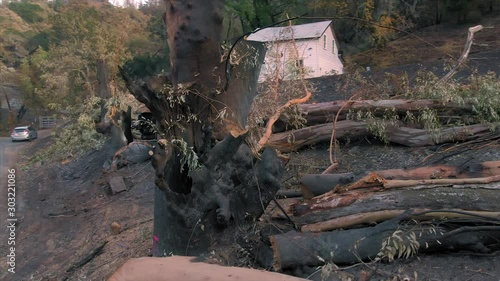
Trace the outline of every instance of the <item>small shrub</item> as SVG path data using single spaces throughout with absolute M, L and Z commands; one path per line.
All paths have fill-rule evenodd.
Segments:
M 55 142 L 47 148 L 42 150 L 36 154 L 30 159 L 28 164 L 32 164 L 44 161 L 58 161 L 75 157 L 86 151 L 93 149 L 99 149 L 105 143 L 106 139 L 102 134 L 97 133 L 95 126 L 95 121 L 100 112 L 100 99 L 96 97 L 92 97 L 87 99 L 81 108 L 75 108 L 72 115 L 66 125 L 57 129 L 52 135 Z
M 44 18 L 44 17 L 39 13 L 44 11 L 43 10 L 39 5 L 31 3 L 23 2 L 11 2 L 8 7 L 11 10 L 17 14 L 25 21 L 29 23 L 43 22 Z

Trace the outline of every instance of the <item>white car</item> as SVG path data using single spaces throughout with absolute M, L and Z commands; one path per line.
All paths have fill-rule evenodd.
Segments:
M 19 141 L 27 140 L 30 141 L 37 138 L 37 133 L 35 129 L 33 127 L 29 126 L 21 126 L 13 129 L 11 135 L 12 142 Z

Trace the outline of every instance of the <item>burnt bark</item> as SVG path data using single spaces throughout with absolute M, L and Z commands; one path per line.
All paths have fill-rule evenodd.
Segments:
M 180 180 L 174 176 L 178 171 L 172 169 L 172 174 L 157 178 L 157 185 L 161 188 L 156 191 L 155 206 L 155 236 L 158 240 L 153 251 L 156 256 L 162 256 L 171 252 L 183 255 L 189 254 L 194 255 L 201 254 L 212 246 L 224 230 L 246 220 L 252 221 L 263 213 L 264 208 L 280 187 L 280 177 L 283 167 L 280 161 L 272 149 L 266 149 L 257 163 L 253 163 L 254 157 L 249 147 L 243 143 L 243 137 L 236 138 L 229 136 L 207 153 L 207 161 L 198 169 L 189 171 L 190 191 L 187 195 L 168 187 Z M 170 252 L 164 252 L 168 248 Z
M 285 234 L 272 236 L 271 241 L 274 254 L 274 262 L 273 266 L 275 270 L 280 270 L 302 266 L 316 266 L 331 262 L 338 265 L 343 264 L 351 264 L 378 259 L 389 259 L 388 251 L 391 251 L 394 259 L 401 253 L 402 257 L 406 253 L 400 245 L 405 244 L 408 250 L 412 242 L 415 249 L 409 252 L 410 257 L 416 253 L 465 250 L 484 254 L 489 253 L 495 249 L 500 235 L 500 227 L 494 222 L 480 226 L 454 225 L 429 226 L 425 227 L 413 225 L 407 221 L 408 217 L 406 212 L 400 216 L 371 227 L 317 233 L 303 232 L 289 232 Z M 401 243 L 388 241 L 388 237 L 394 236 L 397 230 L 401 235 Z M 383 246 L 383 241 L 388 242 L 387 246 Z M 394 250 L 397 243 L 400 247 Z
M 246 117 L 255 95 L 259 68 L 264 56 L 263 46 L 255 43 L 240 42 L 233 48 L 239 59 L 239 64 L 229 64 L 229 69 L 225 69 L 225 61 L 221 59 L 220 39 L 222 27 L 224 1 L 183 1 L 165 0 L 167 35 L 170 51 L 171 71 L 169 75 L 151 77 L 135 81 L 121 68 L 121 74 L 130 92 L 148 107 L 156 120 L 160 138 L 154 148 L 152 162 L 156 172 L 155 181 L 156 185 L 154 215 L 154 241 L 153 252 L 154 256 L 177 255 L 196 255 L 207 252 L 220 243 L 224 234 L 236 231 L 238 225 L 253 221 L 260 216 L 279 187 L 283 166 L 273 149 L 267 149 L 257 158 L 245 141 L 245 132 Z

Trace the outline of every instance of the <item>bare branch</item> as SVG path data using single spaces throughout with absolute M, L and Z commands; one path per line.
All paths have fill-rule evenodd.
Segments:
M 439 85 L 447 81 L 457 72 L 460 67 L 466 60 L 470 51 L 473 41 L 474 33 L 479 31 L 483 29 L 483 25 L 478 25 L 473 27 L 469 28 L 467 38 L 463 52 L 457 63 L 455 67 L 448 72 L 440 81 L 438 81 L 437 85 Z

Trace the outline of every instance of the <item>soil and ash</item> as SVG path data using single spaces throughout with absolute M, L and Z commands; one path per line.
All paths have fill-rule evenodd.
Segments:
M 149 162 L 130 165 L 111 173 L 108 168 L 111 155 L 107 149 L 87 153 L 68 163 L 55 163 L 40 165 L 23 172 L 22 193 L 18 198 L 23 198 L 19 208 L 21 218 L 18 239 L 23 242 L 19 254 L 18 274 L 19 280 L 105 280 L 129 258 L 149 255 L 153 244 L 152 226 L 153 222 L 154 171 Z M 371 276 L 371 280 L 497 280 L 500 275 L 500 257 L 494 253 L 487 256 L 480 256 L 469 253 L 443 253 L 436 255 L 427 255 L 398 260 L 392 263 L 364 264 L 337 271 L 330 265 L 320 268 L 304 268 L 292 273 L 315 280 L 354 280 L 363 276 Z M 353 172 L 357 179 L 372 171 L 395 168 L 406 168 L 437 164 L 459 165 L 466 169 L 473 169 L 475 163 L 500 159 L 500 143 L 496 142 L 472 144 L 458 146 L 448 145 L 420 148 L 411 148 L 384 144 L 372 139 L 342 139 L 336 156 L 339 166 L 338 172 Z M 298 152 L 290 153 L 283 185 L 287 189 L 296 188 L 301 175 L 321 172 L 330 165 L 328 144 L 321 144 Z M 248 238 L 250 242 L 258 236 L 261 225 L 270 225 L 263 217 L 260 222 L 240 228 L 239 237 L 226 237 L 227 245 L 216 245 L 209 255 L 212 261 L 226 265 L 258 267 L 253 257 L 239 245 Z M 111 196 L 107 182 L 111 176 L 123 176 L 128 190 Z M 105 243 L 103 252 L 81 266 L 82 260 Z
M 22 200 L 19 207 L 20 218 L 18 240 L 23 242 L 19 248 L 16 280 L 105 280 L 129 258 L 149 255 L 152 242 L 152 231 L 154 180 L 154 171 L 149 162 L 129 166 L 115 172 L 107 172 L 108 162 L 112 154 L 104 147 L 102 150 L 89 152 L 68 163 L 55 163 L 39 165 L 21 173 L 23 181 L 19 185 L 24 187 L 18 197 Z M 109 190 L 108 179 L 113 176 L 123 176 L 128 191 L 112 195 Z M 85 264 L 81 265 L 88 256 L 105 243 L 102 253 Z M 40 146 L 51 141 L 40 140 Z M 119 234 L 113 235 L 117 225 Z

